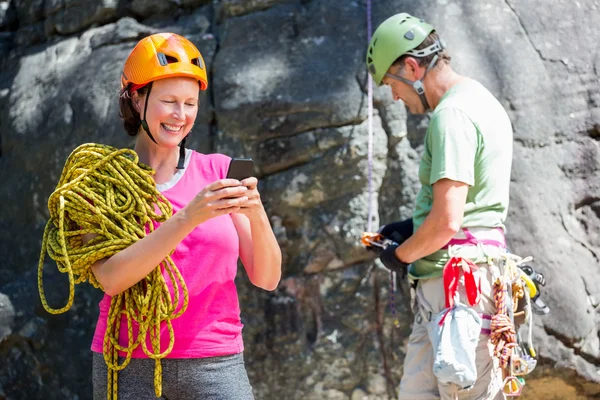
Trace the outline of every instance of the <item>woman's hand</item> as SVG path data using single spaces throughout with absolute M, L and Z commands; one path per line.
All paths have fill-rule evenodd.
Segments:
M 243 214 L 251 220 L 255 218 L 260 217 L 264 212 L 264 208 L 261 199 L 260 194 L 257 189 L 258 180 L 254 177 L 243 179 L 240 184 L 247 188 L 247 192 L 243 195 L 248 198 L 245 203 L 241 205 L 240 210 L 235 212 Z
M 240 243 L 240 257 L 251 282 L 256 286 L 270 291 L 276 289 L 281 278 L 281 267 L 282 259 L 281 252 L 263 205 L 257 187 L 257 178 L 251 177 L 241 181 L 242 185 L 246 186 L 248 190 L 244 195 L 248 200 L 240 206 L 239 211 L 231 216 L 237 231 Z
M 234 179 L 221 179 L 208 185 L 191 200 L 180 212 L 184 212 L 185 218 L 195 226 L 215 217 L 227 214 L 240 212 L 241 208 L 247 204 L 249 199 L 247 195 L 251 191 L 239 181 Z

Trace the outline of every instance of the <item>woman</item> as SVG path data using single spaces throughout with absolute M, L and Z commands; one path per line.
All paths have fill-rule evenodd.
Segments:
M 154 169 L 157 188 L 173 205 L 174 215 L 148 235 L 122 251 L 93 265 L 92 271 L 106 293 L 100 304 L 100 314 L 92 345 L 94 399 L 105 399 L 107 395 L 107 368 L 102 354 L 111 297 L 125 291 L 145 277 L 175 249 L 171 257 L 183 276 L 189 295 L 189 304 L 184 314 L 172 321 L 175 339 L 173 350 L 162 362 L 162 392 L 165 399 L 254 399 L 244 365 L 239 304 L 234 280 L 239 256 L 252 283 L 266 290 L 275 290 L 281 276 L 281 254 L 257 190 L 257 179 L 253 177 L 242 180 L 225 179 L 230 158 L 220 154 L 203 155 L 183 147 L 185 139 L 192 129 L 198 111 L 199 91 L 207 88 L 207 74 L 201 54 L 193 44 L 183 37 L 170 33 L 159 33 L 142 39 L 132 51 L 124 66 L 120 99 L 121 114 L 127 133 L 136 137 L 135 150 L 141 161 Z M 129 365 L 118 374 L 118 399 L 153 399 L 155 364 L 138 345 Z M 161 349 L 166 348 L 170 335 L 161 327 Z M 120 343 L 127 344 L 127 327 L 120 326 Z M 92 239 L 92 234 L 84 236 L 84 242 Z

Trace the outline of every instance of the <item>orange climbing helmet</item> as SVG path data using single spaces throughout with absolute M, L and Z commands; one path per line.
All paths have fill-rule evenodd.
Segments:
M 206 90 L 208 84 L 205 64 L 201 54 L 194 44 L 182 36 L 172 33 L 157 33 L 144 38 L 139 41 L 126 60 L 121 77 L 121 85 L 122 89 L 134 87 L 138 88 L 156 80 L 173 77 L 192 77 L 199 81 L 200 90 Z

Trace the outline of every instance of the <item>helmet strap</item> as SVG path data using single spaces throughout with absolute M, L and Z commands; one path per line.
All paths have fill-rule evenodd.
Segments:
M 187 137 L 188 136 L 184 137 L 180 143 L 178 166 L 175 168 L 179 170 L 184 169 L 185 155 L 185 142 Z
M 146 121 L 146 114 L 148 106 L 148 103 L 152 87 L 152 81 L 148 85 L 148 90 L 145 101 L 144 112 L 143 118 L 141 122 L 142 127 L 149 137 L 154 143 L 158 144 L 152 135 Z M 181 170 L 179 169 L 184 169 L 185 155 L 185 145 L 186 137 L 184 137 L 180 143 L 179 157 L 178 162 L 176 169 Z
M 430 110 L 430 107 L 426 98 L 425 94 L 425 90 L 424 86 L 423 81 L 428 72 L 434 67 L 438 59 L 438 55 L 436 54 L 431 61 L 428 66 L 422 78 L 418 80 L 414 81 L 409 80 L 401 76 L 389 73 L 386 73 L 385 76 L 405 83 L 411 86 L 419 96 L 420 99 L 426 111 Z
M 150 130 L 146 121 L 146 116 L 148 105 L 148 103 L 152 87 L 152 83 L 151 81 L 148 85 L 148 90 L 146 95 L 143 118 L 141 122 L 141 125 L 144 130 L 155 144 L 158 144 L 150 132 Z

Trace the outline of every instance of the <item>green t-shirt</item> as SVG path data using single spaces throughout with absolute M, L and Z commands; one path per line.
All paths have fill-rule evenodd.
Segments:
M 422 185 L 416 201 L 416 206 L 413 216 L 414 230 L 417 230 L 431 210 L 433 199 L 433 184 L 439 180 L 445 178 L 466 183 L 469 187 L 464 212 L 462 227 L 504 227 L 509 201 L 509 189 L 512 158 L 512 143 L 513 133 L 511 123 L 505 110 L 493 95 L 476 80 L 464 80 L 446 92 L 433 112 L 425 138 L 424 150 L 419 169 L 419 179 Z M 445 250 L 440 250 L 412 264 L 409 273 L 411 277 L 421 279 L 441 276 L 442 269 L 449 257 Z

